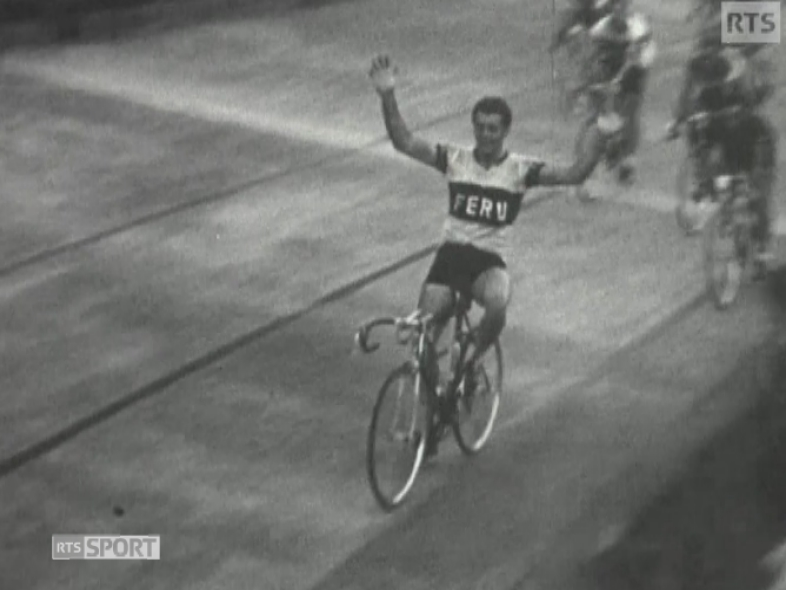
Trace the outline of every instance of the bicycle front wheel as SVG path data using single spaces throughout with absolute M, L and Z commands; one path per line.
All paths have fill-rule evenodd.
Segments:
M 471 455 L 478 453 L 486 444 L 492 432 L 497 416 L 503 388 L 503 358 L 501 346 L 497 340 L 487 353 L 479 367 L 476 377 L 476 387 L 473 395 L 467 395 L 461 391 L 457 404 L 457 410 L 453 425 L 454 434 L 458 445 L 464 454 Z
M 402 504 L 414 483 L 423 460 L 425 450 L 427 407 L 424 390 L 421 386 L 418 371 L 408 365 L 402 365 L 389 375 L 379 392 L 374 408 L 368 433 L 367 448 L 367 473 L 372 491 L 378 503 L 383 509 L 390 511 Z
M 732 212 L 722 207 L 712 215 L 705 228 L 704 241 L 704 257 L 705 277 L 708 289 L 716 307 L 722 310 L 732 305 L 737 299 L 742 283 L 750 245 L 750 233 L 746 225 L 736 223 Z

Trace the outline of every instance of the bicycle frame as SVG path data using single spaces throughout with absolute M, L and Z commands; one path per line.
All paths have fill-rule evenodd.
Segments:
M 454 332 L 451 344 L 451 365 L 452 374 L 448 389 L 445 393 L 448 399 L 455 401 L 455 394 L 459 386 L 464 375 L 464 370 L 469 341 L 470 327 L 467 315 L 471 307 L 471 301 L 466 301 L 463 296 L 457 294 L 454 308 L 453 317 Z M 458 345 L 458 353 L 456 356 L 455 346 Z

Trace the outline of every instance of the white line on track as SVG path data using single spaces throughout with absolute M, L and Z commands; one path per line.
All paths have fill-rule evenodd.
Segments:
M 201 87 L 189 87 L 156 77 L 148 79 L 120 69 L 71 67 L 63 64 L 47 63 L 34 59 L 30 60 L 20 57 L 10 57 L 5 60 L 4 67 L 7 71 L 27 76 L 35 77 L 64 88 L 112 97 L 167 113 L 185 115 L 211 122 L 228 124 L 331 148 L 349 150 L 362 148 L 380 140 L 382 136 L 301 120 L 285 119 L 265 108 L 262 96 L 255 104 L 257 108 L 252 109 L 247 102 L 233 101 L 231 96 L 218 90 Z
M 248 104 L 234 103 L 223 93 L 165 82 L 160 79 L 142 79 L 120 70 L 77 68 L 20 57 L 8 57 L 4 63 L 5 69 L 22 75 L 37 77 L 49 83 L 74 90 L 112 97 L 164 112 L 189 116 L 207 121 L 234 125 L 295 140 L 340 150 L 360 150 L 378 157 L 409 164 L 406 160 L 386 145 L 375 146 L 383 137 L 309 121 L 287 118 L 265 111 L 260 99 L 260 107 L 252 110 Z M 674 212 L 675 196 L 668 191 L 646 189 L 621 191 L 598 177 L 597 171 L 590 184 L 605 201 L 618 202 L 666 213 Z M 778 235 L 786 235 L 786 215 L 778 215 L 775 230 Z

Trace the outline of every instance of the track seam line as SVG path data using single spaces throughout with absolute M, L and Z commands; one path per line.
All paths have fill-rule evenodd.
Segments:
M 350 148 L 337 154 L 330 154 L 299 165 L 246 181 L 219 191 L 215 191 L 201 197 L 148 214 L 85 237 L 43 250 L 0 267 L 0 280 L 18 271 L 100 242 L 139 227 L 151 224 L 172 216 L 218 202 L 241 196 L 246 191 L 290 176 L 305 170 L 317 170 L 325 166 L 347 160 L 362 155 L 370 155 L 369 151 L 382 146 L 389 141 L 386 135 L 380 137 L 354 148 Z M 412 128 L 415 132 L 422 131 L 467 114 L 471 111 L 471 107 L 463 107 L 455 111 L 438 116 Z M 75 93 L 123 102 L 120 97 L 77 89 L 70 89 Z M 38 76 L 14 72 L 15 75 L 38 81 L 48 85 L 63 87 L 56 82 Z M 130 100 L 131 103 L 154 112 L 163 112 L 159 108 Z M 179 115 L 200 122 L 205 122 L 200 117 L 186 113 L 179 113 Z M 239 125 L 226 122 L 213 124 L 229 127 L 235 127 Z M 511 95 L 522 95 L 526 90 Z
M 282 328 L 323 307 L 355 293 L 370 284 L 425 258 L 437 249 L 439 242 L 434 242 L 389 264 L 336 288 L 300 309 L 279 317 L 231 340 L 178 367 L 78 420 L 0 461 L 0 479 L 68 442 L 88 430 L 99 425 L 135 404 L 161 393 L 177 382 L 198 372 Z M 549 194 L 542 194 L 523 205 L 523 209 L 528 209 L 548 200 Z
M 75 438 L 86 431 L 105 422 L 125 409 L 165 391 L 175 383 L 198 372 L 272 333 L 285 327 L 317 309 L 351 295 L 374 282 L 424 258 L 433 253 L 437 247 L 436 242 L 377 270 L 356 279 L 331 291 L 305 307 L 275 319 L 215 348 L 142 386 L 65 427 L 43 439 L 0 461 L 0 479 L 4 478 L 25 465 L 43 456 Z
M 279 317 L 231 340 L 178 367 L 80 419 L 0 461 L 0 479 L 68 442 L 88 430 L 99 425 L 137 403 L 163 392 L 175 383 L 200 371 L 253 343 L 287 326 L 312 312 L 346 297 L 379 280 L 425 258 L 437 249 L 439 242 L 434 242 L 389 264 L 336 288 L 300 309 Z M 543 194 L 523 207 L 527 209 L 547 200 L 549 195 Z M 632 346 L 636 340 L 624 346 Z

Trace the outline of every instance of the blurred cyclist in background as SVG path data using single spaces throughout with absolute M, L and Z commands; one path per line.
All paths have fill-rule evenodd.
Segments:
M 649 22 L 643 15 L 632 10 L 630 0 L 608 0 L 607 5 L 609 12 L 588 31 L 591 45 L 591 58 L 588 62 L 586 85 L 608 85 L 615 93 L 613 106 L 623 122 L 619 161 L 616 167 L 619 183 L 630 184 L 635 180 L 635 156 L 639 147 L 641 135 L 641 112 L 649 70 L 655 58 L 656 48 Z M 583 128 L 595 122 L 600 126 L 599 114 L 604 111 L 603 97 L 590 95 L 588 119 L 582 123 Z M 575 149 L 578 154 L 590 149 L 582 144 L 580 131 Z M 588 197 L 583 186 L 577 189 L 578 197 Z M 602 154 L 596 154 L 595 162 L 600 161 Z M 607 149 L 603 144 L 601 151 Z
M 609 14 L 611 6 L 610 0 L 571 0 L 571 4 L 557 15 L 556 25 L 549 50 L 552 54 L 569 43 L 571 39 L 582 32 L 589 31 L 600 19 Z
M 699 231 L 712 213 L 714 206 L 708 198 L 711 194 L 712 165 L 717 161 L 730 172 L 744 171 L 749 174 L 761 222 L 757 227 L 754 237 L 760 245 L 756 256 L 761 263 L 771 260 L 773 206 L 772 201 L 777 155 L 777 134 L 761 109 L 774 92 L 772 69 L 765 52 L 745 46 L 740 47 L 721 43 L 721 8 L 716 2 L 707 2 L 700 7 L 697 39 L 686 66 L 683 85 L 673 112 L 673 119 L 667 127 L 667 138 L 675 138 L 685 120 L 694 113 L 731 113 L 711 119 L 703 137 L 709 145 L 699 146 L 693 137 L 687 137 L 692 168 L 690 197 L 684 205 L 683 217 L 695 219 L 692 231 Z M 686 212 L 695 205 L 695 215 Z
M 592 83 L 607 82 L 619 85 L 619 96 L 620 114 L 625 122 L 623 146 L 623 161 L 618 168 L 619 180 L 623 182 L 631 182 L 635 173 L 635 156 L 640 144 L 641 132 L 641 111 L 650 67 L 654 61 L 656 49 L 648 19 L 643 14 L 632 11 L 631 0 L 610 0 L 611 12 L 592 27 L 590 37 L 594 47 L 594 64 L 596 69 L 592 73 Z
M 592 56 L 589 34 L 590 29 L 600 20 L 610 13 L 612 3 L 607 0 L 570 0 L 570 4 L 557 15 L 549 52 L 554 55 L 564 48 L 564 58 L 558 65 L 554 64 L 554 78 L 561 87 L 562 110 L 566 113 L 576 109 L 577 99 L 588 84 L 587 73 Z

